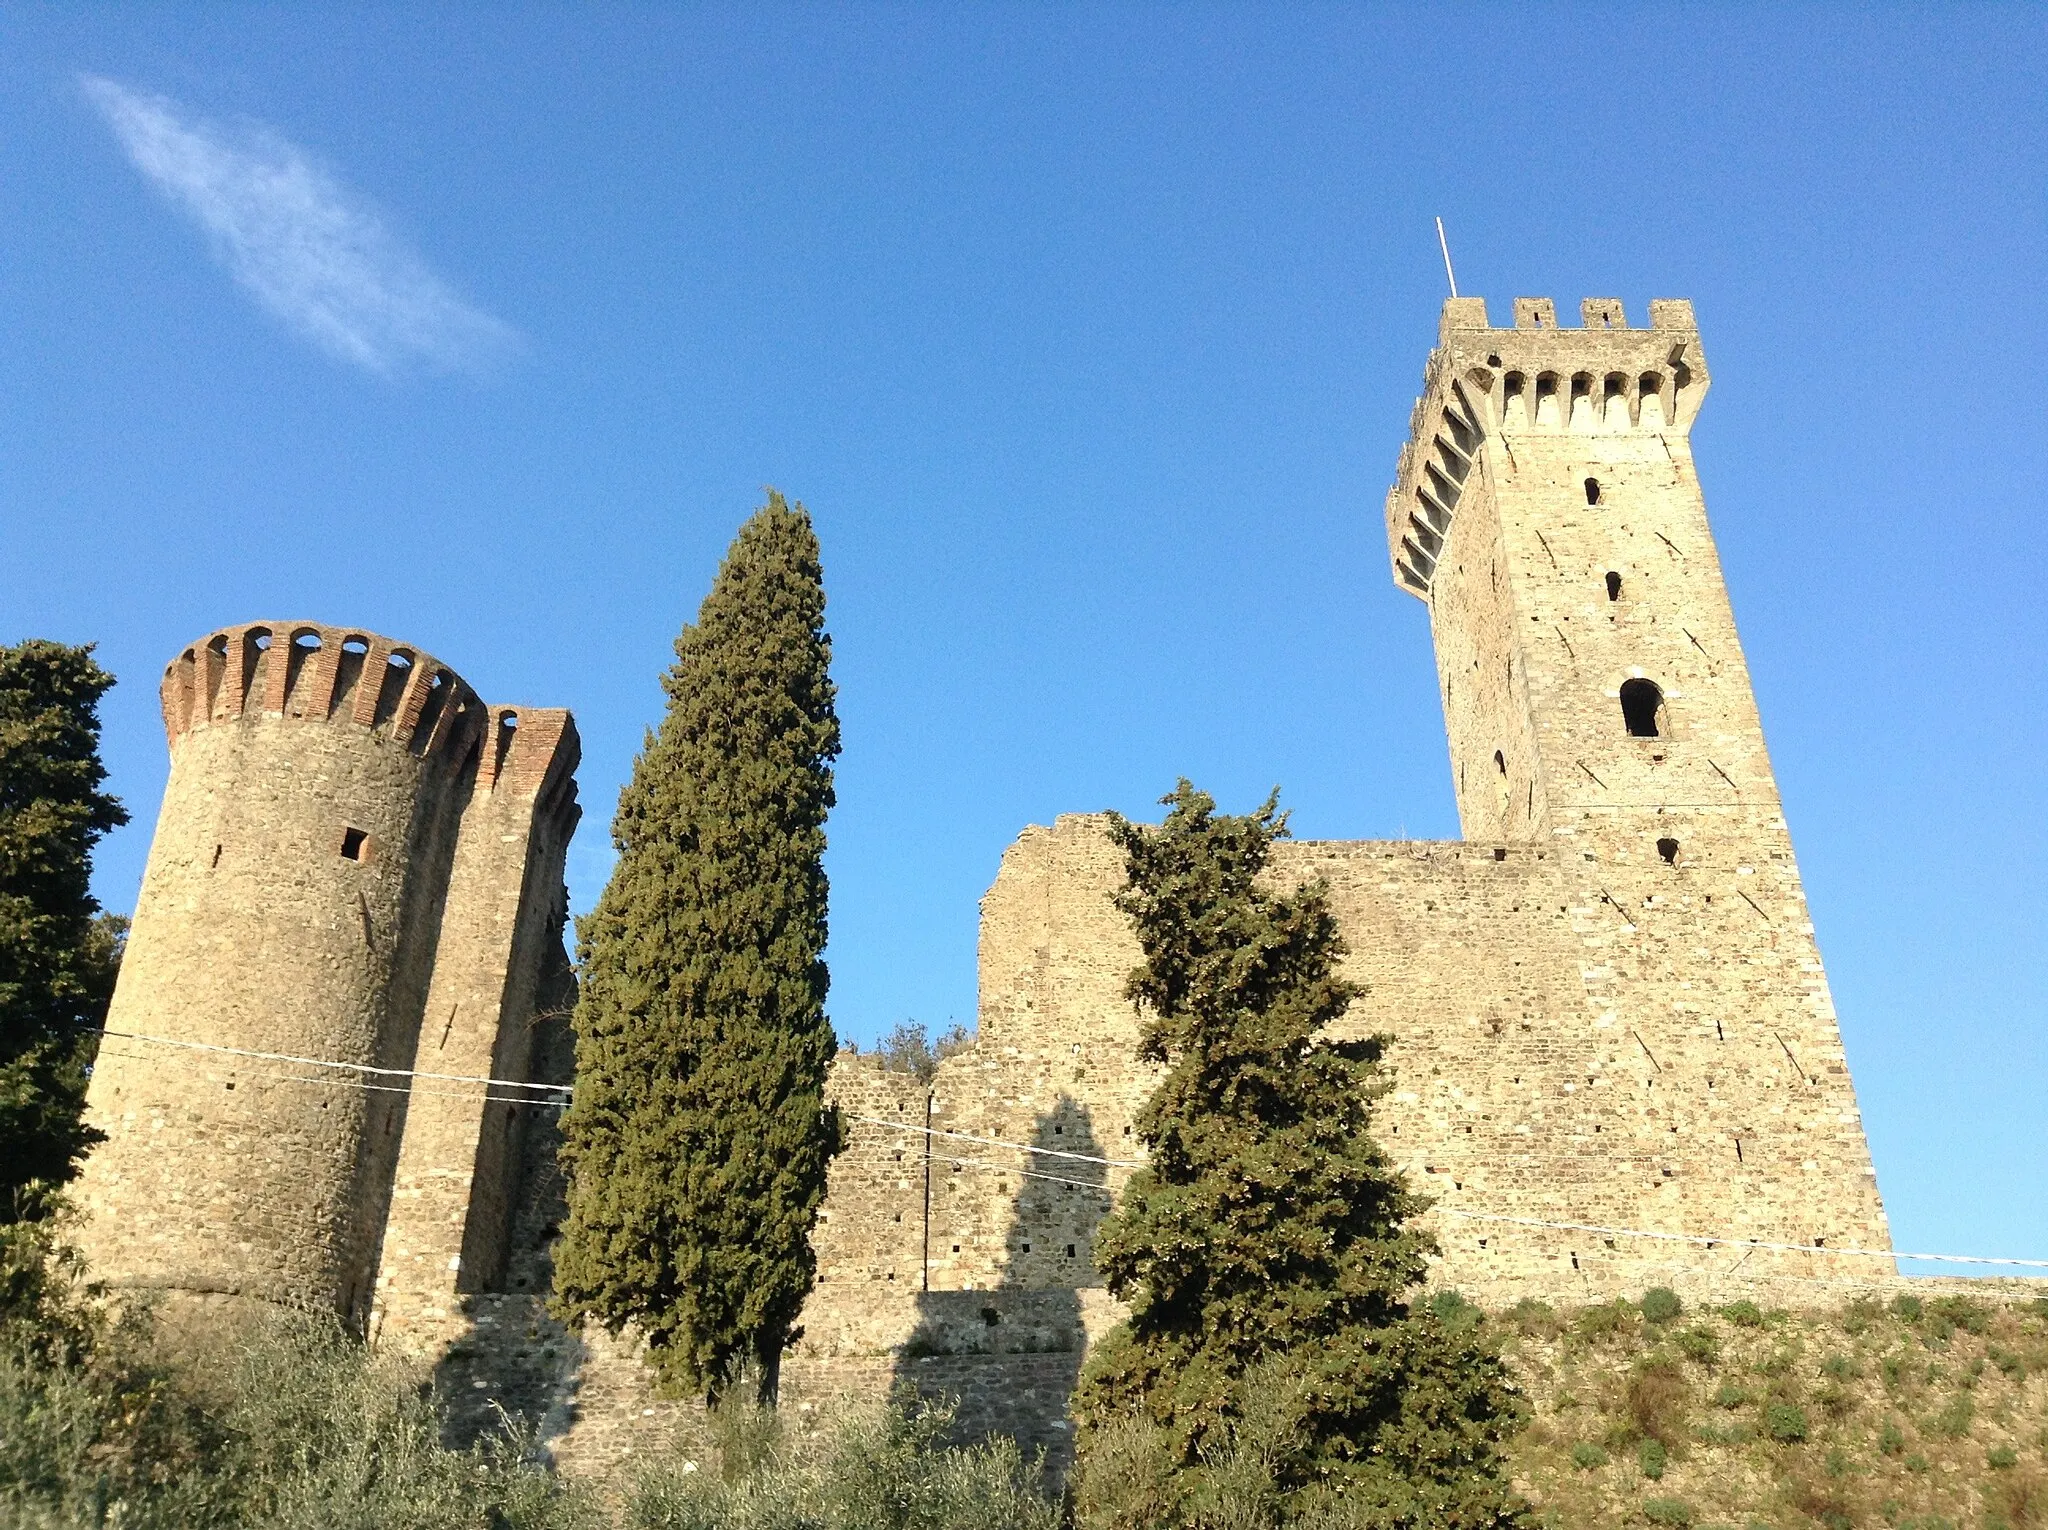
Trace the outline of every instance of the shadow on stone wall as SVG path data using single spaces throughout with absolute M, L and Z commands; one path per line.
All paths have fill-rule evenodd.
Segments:
M 561 1142 L 560 1109 L 551 1105 L 524 1106 L 509 1250 L 504 1275 L 493 1289 L 460 1298 L 469 1329 L 449 1348 L 434 1373 L 434 1388 L 444 1407 L 443 1442 L 460 1449 L 509 1426 L 545 1441 L 564 1432 L 570 1423 L 570 1403 L 585 1356 L 584 1344 L 545 1311 L 552 1286 L 551 1243 L 566 1212 L 566 1182 L 556 1156 Z M 569 1018 L 575 992 L 571 980 L 565 1004 L 559 987 L 535 1019 L 531 1077 L 537 1082 L 570 1082 L 574 1069 L 574 1037 Z
M 1013 1177 L 1019 1188 L 1010 1202 L 996 1284 L 989 1289 L 927 1290 L 917 1296 L 918 1325 L 894 1364 L 891 1383 L 956 1402 L 954 1438 L 963 1442 L 998 1434 L 1013 1436 L 1029 1455 L 1042 1449 L 1053 1476 L 1063 1478 L 1072 1460 L 1072 1428 L 1066 1413 L 1086 1349 L 1081 1288 L 1097 1284 L 1092 1255 L 1093 1232 L 1111 1205 L 1107 1165 L 992 1148 L 931 1138 L 935 1170 L 945 1157 L 1002 1165 L 998 1168 L 960 1166 L 962 1172 Z M 1104 1157 L 1087 1109 L 1063 1094 L 1053 1111 L 1037 1118 L 1029 1143 L 1067 1153 Z M 1022 1173 L 1008 1166 L 1020 1158 Z

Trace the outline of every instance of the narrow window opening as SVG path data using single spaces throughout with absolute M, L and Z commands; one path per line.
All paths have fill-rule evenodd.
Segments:
M 1494 761 L 1498 773 L 1503 776 L 1507 775 L 1503 752 L 1497 750 L 1494 755 Z
M 359 862 L 368 861 L 369 837 L 365 831 L 349 826 L 344 831 L 341 844 L 340 853 L 343 858 Z
M 1584 480 L 1584 491 L 1588 505 L 1599 505 L 1601 496 L 1601 486 L 1597 478 L 1589 477 Z
M 1723 1031 L 1722 1023 L 1717 1019 L 1715 1023 L 1716 1027 L 1717 1041 L 1725 1041 L 1725 1035 Z
M 1505 861 L 1507 857 L 1507 850 L 1503 847 L 1495 847 L 1493 851 L 1493 858 L 1497 861 Z
M 1675 865 L 1679 850 L 1679 841 L 1666 837 L 1657 839 L 1656 848 L 1661 858 L 1667 865 Z
M 1076 1257 L 1076 1245 L 1071 1243 L 1066 1245 L 1065 1252 L 1066 1257 L 1071 1259 Z
M 1618 571 L 1608 571 L 1605 576 L 1605 583 L 1609 602 L 1617 602 L 1620 596 L 1624 580 Z
M 1653 682 L 1640 678 L 1627 681 L 1620 687 L 1620 698 L 1627 730 L 1630 736 L 1652 738 L 1661 736 L 1663 693 Z
M 1000 1319 L 998 1309 L 991 1307 L 980 1308 L 980 1317 L 985 1326 L 992 1327 L 999 1325 Z
M 211 868 L 217 868 L 220 863 L 224 848 L 222 844 L 216 844 L 211 859 Z

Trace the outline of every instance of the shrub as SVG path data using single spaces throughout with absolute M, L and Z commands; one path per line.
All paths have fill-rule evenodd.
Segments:
M 1713 1401 L 1716 1406 L 1729 1411 L 1746 1406 L 1754 1400 L 1754 1393 L 1732 1381 L 1723 1381 L 1716 1392 Z
M 1752 1300 L 1740 1299 L 1722 1307 L 1721 1313 L 1725 1320 L 1738 1327 L 1757 1328 L 1763 1326 L 1764 1314 Z
M 1645 1292 L 1640 1304 L 1640 1310 L 1645 1321 L 1657 1325 L 1663 1325 L 1675 1320 L 1683 1310 L 1681 1299 L 1667 1287 L 1652 1287 Z
M 1688 1530 L 1693 1523 L 1693 1509 L 1689 1504 L 1681 1500 L 1670 1498 L 1653 1498 L 1645 1501 L 1642 1507 L 1643 1517 L 1656 1525 L 1673 1527 L 1677 1530 Z
M 1987 1465 L 1993 1469 L 2004 1470 L 2015 1467 L 2018 1462 L 2017 1453 L 2010 1445 L 1996 1447 L 1987 1453 Z
M 1991 1313 L 1986 1305 L 1969 1296 L 1943 1296 L 1928 1304 L 1928 1312 L 1942 1320 L 1975 1336 L 1982 1336 L 1988 1330 Z
M 1923 1454 L 1914 1453 L 1906 1456 L 1903 1462 L 1905 1469 L 1914 1473 L 1925 1473 L 1930 1469 L 1928 1460 Z
M 1898 1457 L 1904 1450 L 1905 1438 L 1903 1432 L 1895 1421 L 1887 1420 L 1880 1431 L 1878 1445 L 1880 1453 L 1888 1457 Z
M 1617 1298 L 1612 1302 L 1594 1305 L 1581 1309 L 1574 1320 L 1574 1327 L 1577 1333 L 1584 1338 L 1597 1340 L 1619 1335 L 1634 1325 L 1635 1309 L 1625 1300 Z
M 1795 1443 L 1804 1441 L 1808 1437 L 1809 1424 L 1804 1411 L 1792 1403 L 1773 1403 L 1766 1408 L 1764 1418 L 1765 1431 L 1772 1440 L 1781 1443 Z
M 1956 1439 L 1961 1438 L 1967 1434 L 1974 1417 L 1974 1401 L 1966 1394 L 1959 1394 L 1941 1409 L 1929 1425 L 1929 1431 L 1943 1438 Z
M 1058 1512 L 1012 1440 L 998 1439 L 961 1449 L 942 1443 L 954 1415 L 950 1408 L 900 1392 L 884 1407 L 851 1413 L 835 1428 L 817 1437 L 793 1438 L 774 1415 L 731 1397 L 717 1410 L 732 1416 L 718 1427 L 745 1443 L 719 1474 L 695 1471 L 692 1462 L 672 1456 L 646 1470 L 635 1480 L 626 1504 L 626 1530 L 1056 1530 Z
M 2014 1381 L 2023 1381 L 2027 1373 L 2026 1357 L 2018 1353 L 1995 1345 L 1986 1350 L 1990 1360 L 2005 1376 Z
M 1843 1331 L 1853 1338 L 1862 1335 L 1882 1316 L 1884 1308 L 1873 1297 L 1856 1297 L 1845 1306 L 1840 1320 Z
M 1538 1299 L 1525 1297 L 1519 1300 L 1504 1315 L 1506 1321 L 1524 1336 L 1554 1338 L 1561 1330 L 1561 1324 L 1555 1311 L 1549 1304 Z
M 1822 1363 L 1821 1370 L 1827 1376 L 1839 1382 L 1851 1379 L 1856 1373 L 1852 1362 L 1845 1356 L 1837 1353 L 1831 1355 Z
M 1591 1442 L 1582 1442 L 1574 1445 L 1571 1454 L 1571 1459 L 1575 1468 L 1584 1471 L 1596 1469 L 1607 1464 L 1609 1457 L 1608 1452 L 1599 1444 Z
M 1696 1327 L 1680 1332 L 1674 1340 L 1681 1353 L 1694 1362 L 1710 1368 L 1718 1363 L 1720 1356 L 1720 1345 L 1717 1336 L 1708 1328 Z
M 1641 1442 L 1638 1449 L 1638 1464 L 1644 1476 L 1653 1481 L 1662 1479 L 1669 1460 L 1669 1450 L 1660 1440 L 1646 1439 Z
M 1676 1443 L 1683 1425 L 1689 1399 L 1686 1383 L 1675 1361 L 1668 1357 L 1652 1355 L 1637 1366 L 1629 1378 L 1625 1396 L 1625 1406 L 1632 1431 L 1639 1437 L 1657 1440 L 1667 1446 Z
M 1908 1323 L 1918 1323 L 1923 1316 L 1924 1306 L 1921 1298 L 1905 1293 L 1901 1293 L 1894 1296 L 1890 1304 L 1891 1310 L 1896 1316 Z
M 1446 1289 L 1433 1294 L 1428 1301 L 1429 1309 L 1448 1332 L 1456 1333 L 1465 1332 L 1475 1328 L 1485 1319 L 1483 1310 L 1467 1300 L 1458 1291 Z

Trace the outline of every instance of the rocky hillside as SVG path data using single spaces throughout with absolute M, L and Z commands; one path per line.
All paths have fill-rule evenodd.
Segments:
M 1562 1312 L 1532 1301 L 1488 1319 L 1448 1295 L 1437 1300 L 1446 1317 L 1495 1326 L 1528 1392 L 1535 1418 L 1515 1450 L 1515 1471 L 1542 1524 L 1564 1530 L 1633 1526 L 1787 1530 L 1888 1526 L 1903 1530 L 2027 1530 L 2048 1525 L 2048 1299 L 2011 1300 L 1958 1295 L 1856 1301 L 1834 1311 L 1793 1313 L 1740 1302 L 1714 1310 L 1688 1309 L 1667 1291 L 1651 1291 L 1643 1299 Z

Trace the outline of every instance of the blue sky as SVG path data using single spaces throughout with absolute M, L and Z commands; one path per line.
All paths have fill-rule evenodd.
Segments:
M 2048 276 L 2048 13 L 2036 8 L 732 7 L 39 7 L 0 7 L 0 632 L 94 642 L 122 682 L 105 709 L 110 769 L 137 822 L 103 846 L 97 886 L 109 907 L 131 905 L 166 768 L 153 679 L 180 644 L 226 621 L 297 616 L 372 626 L 438 653 L 491 700 L 572 706 L 587 745 L 572 894 L 586 908 L 605 877 L 611 802 L 660 700 L 656 681 L 733 531 L 771 483 L 812 507 L 824 542 L 846 744 L 832 829 L 834 1021 L 863 1042 L 898 1020 L 972 1017 L 976 901 L 1021 826 L 1103 806 L 1139 814 L 1183 772 L 1240 808 L 1279 781 L 1306 837 L 1456 834 L 1424 609 L 1391 587 L 1378 518 L 1444 289 L 1431 218 L 1444 215 L 1467 293 L 1515 295 L 1693 298 L 1716 381 L 1695 446 L 1899 1246 L 2048 1257 L 2048 954 L 2044 954 L 2043 500 L 2048 434 L 2033 334 Z

